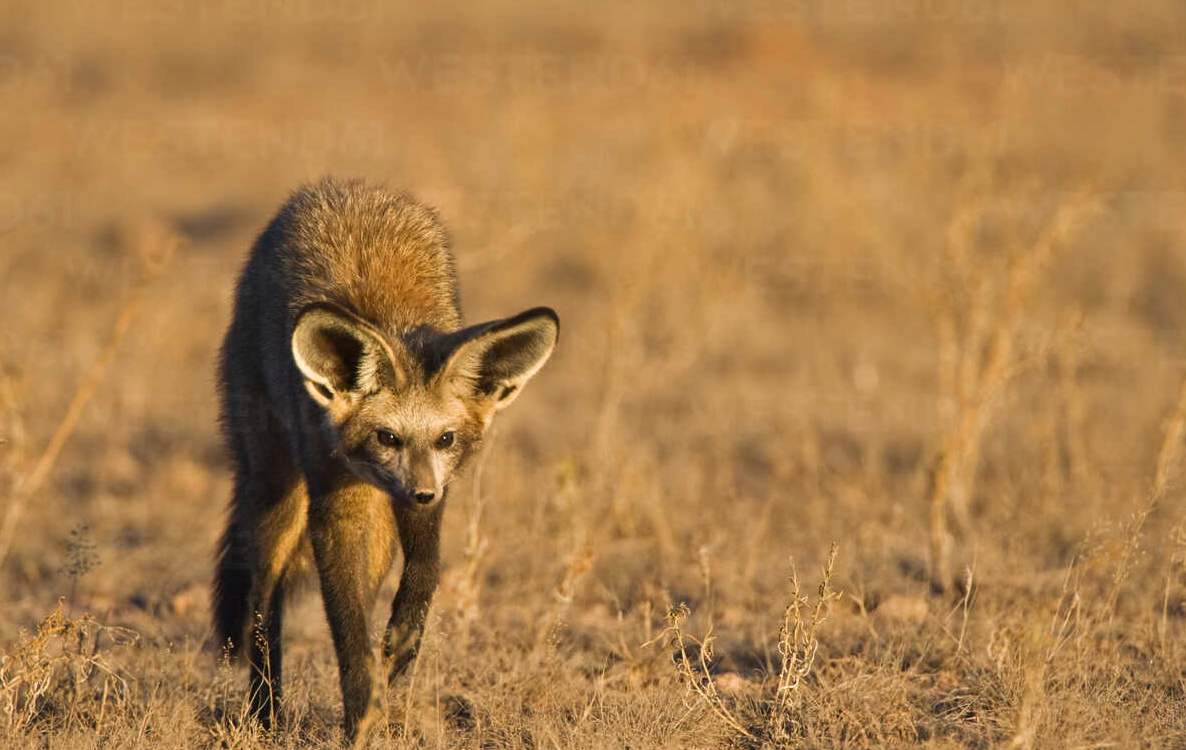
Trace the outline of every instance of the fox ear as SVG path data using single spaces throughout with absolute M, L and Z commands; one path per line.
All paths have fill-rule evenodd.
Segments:
M 392 351 L 381 335 L 368 324 L 347 312 L 326 304 L 314 304 L 303 309 L 297 318 L 292 336 L 291 347 L 295 363 L 305 379 L 306 388 L 315 401 L 327 409 L 338 399 L 350 393 L 371 392 L 385 382 L 399 383 L 400 375 Z
M 558 339 L 559 321 L 557 314 L 551 308 L 539 307 L 526 311 L 515 316 L 474 326 L 454 334 L 461 341 L 452 352 L 442 370 L 445 381 L 462 392 L 464 397 L 477 399 L 483 404 L 487 421 L 495 410 L 505 408 L 517 397 L 522 387 L 548 360 Z

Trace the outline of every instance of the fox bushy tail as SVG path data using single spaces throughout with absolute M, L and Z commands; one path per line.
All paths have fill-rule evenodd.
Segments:
M 242 545 L 237 525 L 231 522 L 222 538 L 220 544 L 214 585 L 212 593 L 212 609 L 216 633 L 221 647 L 225 647 L 232 658 L 240 653 L 246 629 L 249 610 L 249 599 L 252 587 L 252 570 Z

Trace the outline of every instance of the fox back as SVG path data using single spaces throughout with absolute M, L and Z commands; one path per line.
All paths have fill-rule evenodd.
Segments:
M 459 329 L 461 321 L 457 280 L 447 236 L 435 212 L 423 206 L 405 192 L 392 192 L 356 181 L 323 180 L 295 192 L 257 240 L 237 286 L 235 317 L 222 354 L 224 388 L 236 389 L 240 375 L 258 375 L 263 386 L 281 412 L 296 406 L 292 386 L 301 382 L 292 360 L 290 339 L 297 316 L 309 306 L 320 303 L 334 306 L 397 338 L 428 328 L 447 333 Z M 240 345 L 240 351 L 227 350 L 232 343 Z

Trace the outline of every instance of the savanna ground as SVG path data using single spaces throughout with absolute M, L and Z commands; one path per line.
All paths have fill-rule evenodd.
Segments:
M 0 745 L 7 747 L 305 747 L 338 743 L 341 708 L 335 661 L 315 588 L 296 601 L 286 624 L 286 726 L 269 736 L 242 722 L 245 672 L 221 661 L 207 616 L 212 557 L 230 487 L 216 426 L 213 364 L 238 266 L 254 235 L 295 184 L 330 172 L 406 186 L 443 211 L 460 262 L 466 317 L 473 322 L 548 303 L 564 322 L 558 353 L 501 421 L 482 459 L 452 491 L 444 536 L 446 568 L 416 669 L 388 692 L 389 723 L 376 747 L 1113 747 L 1186 745 L 1186 506 L 1182 476 L 1186 323 L 1186 15 L 1176 2 L 686 2 L 532 7 L 512 2 L 397 8 L 376 0 L 346 2 L 85 3 L 8 0 L 0 22 L 0 654 Z M 836 560 L 817 609 L 831 544 Z

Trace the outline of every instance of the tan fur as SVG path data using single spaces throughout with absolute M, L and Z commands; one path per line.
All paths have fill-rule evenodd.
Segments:
M 479 443 L 495 412 L 509 404 L 549 357 L 558 335 L 558 317 L 547 307 L 462 329 L 454 264 L 438 216 L 405 194 L 359 183 L 324 180 L 296 191 L 257 240 L 238 284 L 234 314 L 221 351 L 222 422 L 235 470 L 235 490 L 220 553 L 214 610 L 220 636 L 233 652 L 248 643 L 251 708 L 267 724 L 280 704 L 282 599 L 303 570 L 316 570 L 340 668 L 347 737 L 360 737 L 377 721 L 376 680 L 367 623 L 379 585 L 393 563 L 397 539 L 406 560 L 383 644 L 384 667 L 391 677 L 405 670 L 415 657 L 431 597 L 439 578 L 440 520 L 449 481 Z

